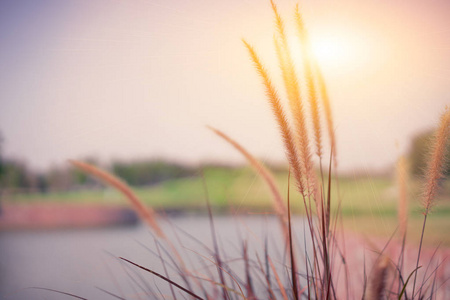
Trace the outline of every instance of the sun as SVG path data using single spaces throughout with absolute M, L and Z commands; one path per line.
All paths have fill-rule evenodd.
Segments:
M 354 45 L 351 40 L 342 36 L 332 35 L 334 36 L 323 36 L 311 39 L 311 50 L 313 54 L 319 63 L 325 65 L 336 65 L 345 64 L 351 62 L 353 57 L 357 54 Z
M 353 70 L 364 64 L 369 57 L 370 49 L 364 39 L 350 31 L 339 30 L 331 33 L 321 32 L 312 33 L 309 37 L 311 54 L 321 67 L 330 71 L 339 70 L 339 73 L 344 72 L 346 70 Z M 298 37 L 292 36 L 290 40 L 290 44 L 292 48 L 293 58 L 297 63 L 302 61 L 301 52 L 297 51 L 302 48 Z

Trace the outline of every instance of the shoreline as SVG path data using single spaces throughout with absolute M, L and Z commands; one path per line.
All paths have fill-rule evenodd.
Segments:
M 53 203 L 41 204 L 18 204 L 4 203 L 1 208 L 0 221 L 0 231 L 42 230 L 61 229 L 86 229 L 100 227 L 104 227 L 128 225 L 136 225 L 139 221 L 137 215 L 129 208 L 123 206 L 111 205 L 85 204 L 57 204 Z
M 72 229 L 86 229 L 104 227 L 127 226 L 136 226 L 140 222 L 139 217 L 133 209 L 126 205 L 115 204 L 67 203 L 44 203 L 2 203 L 0 213 L 0 232 L 9 231 L 24 231 L 47 230 Z M 205 207 L 172 207 L 164 209 L 156 209 L 156 212 L 162 216 L 203 215 L 207 215 L 207 211 Z M 214 213 L 216 216 L 225 215 L 230 212 L 236 214 L 232 209 L 226 209 L 222 207 L 216 207 Z M 241 210 L 238 214 L 245 215 L 274 215 L 273 213 L 259 212 L 249 212 L 245 210 Z

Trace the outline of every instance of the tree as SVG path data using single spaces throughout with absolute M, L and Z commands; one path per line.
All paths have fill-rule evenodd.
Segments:
M 194 170 L 185 166 L 179 164 L 157 160 L 140 160 L 142 161 L 123 162 L 117 161 L 112 164 L 113 173 L 121 178 L 131 185 L 138 186 L 149 185 L 161 182 L 166 180 L 190 176 L 194 174 Z

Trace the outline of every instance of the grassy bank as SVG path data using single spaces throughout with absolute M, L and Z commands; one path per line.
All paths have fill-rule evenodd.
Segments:
M 387 177 L 360 176 L 358 177 L 339 177 L 338 182 L 339 189 L 333 189 L 332 199 L 336 200 L 333 204 L 333 211 L 337 210 L 338 200 L 342 200 L 342 213 L 345 226 L 350 229 L 370 235 L 389 236 L 397 227 L 397 190 L 394 179 Z M 210 200 L 216 210 L 230 210 L 242 213 L 259 213 L 272 212 L 270 195 L 267 187 L 253 171 L 247 168 L 228 169 L 224 168 L 209 168 L 204 170 L 204 176 L 208 189 Z M 182 209 L 199 210 L 204 208 L 205 196 L 202 179 L 200 176 L 166 181 L 157 185 L 146 187 L 135 187 L 136 194 L 146 203 L 156 209 Z M 108 188 L 96 190 L 83 190 L 60 193 L 17 195 L 9 197 L 6 201 L 42 203 L 55 202 L 125 205 L 129 204 L 115 191 Z M 427 243 L 443 241 L 446 245 L 450 245 L 450 239 L 444 231 L 439 228 L 450 228 L 450 183 L 446 182 L 437 205 L 429 220 L 426 238 Z M 415 181 L 410 184 L 410 209 L 409 232 L 418 232 L 422 222 L 419 192 L 420 182 Z M 287 172 L 276 172 L 275 176 L 281 191 L 287 191 Z M 295 211 L 302 213 L 303 209 L 300 201 L 291 201 Z M 417 241 L 419 237 L 410 235 L 410 241 Z

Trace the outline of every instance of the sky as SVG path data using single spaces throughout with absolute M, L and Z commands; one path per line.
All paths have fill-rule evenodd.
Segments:
M 264 90 L 241 41 L 243 37 L 256 48 L 284 99 L 283 91 L 273 45 L 274 23 L 269 1 L 251 0 L 132 1 L 106 0 L 1 0 L 0 8 L 0 131 L 4 141 L 2 148 L 5 155 L 25 160 L 30 167 L 38 170 L 64 164 L 67 160 L 93 156 L 103 161 L 118 159 L 164 158 L 194 164 L 201 162 L 243 163 L 244 159 L 238 153 L 208 130 L 205 125 L 213 126 L 227 133 L 263 161 L 284 162 L 285 156 L 277 127 L 264 94 Z M 339 166 L 340 170 L 382 170 L 392 165 L 400 155 L 407 152 L 411 140 L 417 133 L 434 127 L 446 105 L 450 103 L 450 3 L 446 1 L 304 0 L 299 5 L 327 82 L 335 121 Z M 288 29 L 291 45 L 295 47 L 293 12 L 296 1 L 276 1 Z

